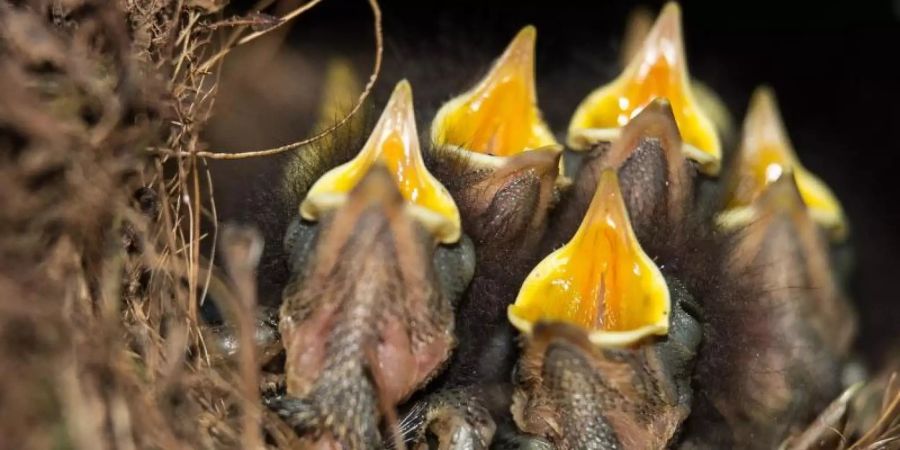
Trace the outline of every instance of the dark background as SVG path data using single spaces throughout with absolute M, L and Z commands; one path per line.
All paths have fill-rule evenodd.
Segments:
M 851 223 L 852 240 L 857 252 L 857 270 L 850 290 L 862 313 L 860 347 L 870 359 L 900 353 L 896 347 L 900 333 L 900 220 L 896 185 L 900 178 L 900 108 L 900 1 L 809 3 L 764 0 L 751 2 L 699 1 L 682 2 L 686 47 L 692 75 L 722 96 L 739 125 L 753 88 L 764 83 L 774 87 L 790 135 L 803 163 L 830 185 L 842 202 Z M 417 114 L 422 115 L 473 82 L 522 26 L 533 23 L 538 29 L 538 74 L 540 105 L 556 133 L 563 131 L 576 104 L 593 88 L 612 79 L 618 72 L 617 60 L 626 18 L 638 2 L 562 2 L 412 1 L 384 0 L 385 68 L 380 84 L 382 92 L 401 77 L 410 77 L 416 98 Z M 329 56 L 340 54 L 352 58 L 362 75 L 370 70 L 372 50 L 372 15 L 365 0 L 327 0 L 297 20 L 285 42 L 306 58 L 305 67 L 314 73 Z M 298 139 L 305 131 L 300 128 L 262 133 L 266 137 L 248 142 L 230 139 L 229 146 L 277 145 Z M 663 2 L 640 2 L 655 13 Z M 271 114 L 264 101 L 259 114 Z M 251 70 L 266 71 L 265 64 Z M 304 122 L 299 112 L 295 123 Z

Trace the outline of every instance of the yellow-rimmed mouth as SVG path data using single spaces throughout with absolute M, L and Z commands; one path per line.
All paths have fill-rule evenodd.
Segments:
M 533 26 L 527 26 L 519 32 L 483 79 L 472 89 L 444 104 L 437 113 L 432 125 L 432 140 L 442 147 L 457 148 L 471 152 L 473 156 L 490 165 L 491 157 L 503 157 L 515 155 L 528 150 L 551 147 L 561 148 L 542 118 L 537 103 L 535 84 L 535 51 L 536 31 Z
M 847 235 L 847 224 L 840 203 L 825 183 L 802 166 L 789 139 L 779 112 L 775 96 L 771 89 L 763 87 L 755 91 L 744 124 L 742 140 L 731 178 L 726 186 L 725 207 L 718 221 L 724 227 L 731 228 L 743 225 L 753 218 L 751 205 L 768 187 L 785 173 L 793 172 L 800 195 L 815 221 L 827 229 L 832 239 L 839 240 Z
M 401 193 L 408 203 L 408 210 L 418 220 L 442 243 L 453 243 L 459 239 L 461 231 L 460 216 L 456 205 L 446 188 L 430 174 L 424 164 L 416 130 L 411 88 L 407 80 L 398 83 L 380 118 L 359 154 L 352 160 L 329 171 L 313 185 L 300 207 L 300 215 L 307 220 L 315 220 L 324 212 L 335 208 L 345 202 L 348 194 L 360 181 L 373 165 L 378 164 L 385 166 L 393 176 Z
M 697 162 L 704 173 L 714 175 L 719 172 L 721 164 L 721 145 L 715 126 L 699 105 L 692 90 L 685 56 L 681 26 L 680 8 L 674 3 L 669 3 L 664 8 L 640 49 L 620 76 L 610 83 L 592 92 L 578 107 L 570 122 L 568 141 L 572 148 L 578 150 L 588 149 L 597 143 L 615 140 L 623 126 L 656 98 L 667 98 L 671 105 L 683 140 L 683 150 L 687 157 Z
M 524 333 L 530 333 L 534 324 L 543 321 L 572 323 L 586 330 L 592 343 L 602 346 L 628 346 L 650 335 L 665 335 L 668 331 L 670 307 L 669 291 L 664 278 L 659 269 L 643 251 L 632 230 L 615 171 L 606 169 L 602 174 L 590 206 L 580 227 L 568 243 L 548 256 L 535 267 L 524 282 L 515 303 L 508 308 L 508 317 L 512 324 Z

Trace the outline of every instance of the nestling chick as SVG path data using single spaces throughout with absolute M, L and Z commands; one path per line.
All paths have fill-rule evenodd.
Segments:
M 714 370 L 701 361 L 699 379 L 707 379 L 715 373 L 716 378 L 708 382 L 710 400 L 725 424 L 710 429 L 731 430 L 729 440 L 735 448 L 770 448 L 807 423 L 842 390 L 841 375 L 855 331 L 854 312 L 836 284 L 829 262 L 827 242 L 804 203 L 792 172 L 786 172 L 768 186 L 751 205 L 749 221 L 736 234 L 729 264 L 732 277 L 751 277 L 758 287 L 756 297 L 741 305 L 724 305 L 714 316 L 741 316 L 741 320 L 729 319 L 734 326 L 728 331 L 720 325 L 712 327 L 708 340 L 713 341 L 738 333 L 752 338 L 757 351 L 722 352 L 731 357 L 716 364 Z M 709 355 L 714 360 L 722 356 Z
M 724 278 L 732 281 L 731 300 L 704 304 L 709 325 L 698 363 L 696 379 L 703 384 L 701 412 L 691 419 L 688 447 L 727 446 L 737 448 L 772 448 L 805 425 L 841 391 L 841 377 L 855 332 L 855 313 L 843 294 L 831 262 L 828 239 L 841 239 L 847 231 L 840 204 L 824 183 L 802 167 L 789 142 L 771 91 L 761 88 L 754 94 L 744 123 L 742 142 L 727 171 L 721 204 L 725 207 L 716 220 L 727 240 Z
M 484 78 L 469 91 L 447 102 L 438 112 L 432 124 L 434 147 L 430 153 L 432 170 L 446 186 L 460 207 L 464 230 L 472 237 L 484 267 L 497 273 L 515 261 L 530 258 L 546 224 L 547 213 L 553 204 L 554 190 L 559 177 L 559 161 L 561 149 L 541 117 L 537 104 L 534 75 L 534 48 L 537 31 L 532 27 L 526 27 L 517 35 Z
M 537 104 L 534 75 L 535 28 L 529 26 L 520 31 L 482 80 L 469 91 L 445 103 L 433 120 L 431 132 L 434 147 L 430 153 L 430 166 L 436 177 L 444 183 L 460 208 L 463 228 L 474 242 L 478 264 L 471 288 L 457 311 L 457 330 L 460 344 L 440 387 L 507 385 L 514 355 L 513 334 L 504 316 L 505 309 L 513 301 L 516 290 L 538 255 L 538 244 L 546 227 L 548 213 L 554 202 L 557 183 L 560 179 L 560 162 L 561 148 L 542 119 Z M 496 405 L 490 405 L 491 409 L 505 411 L 508 407 L 503 399 Z
M 516 302 L 509 310 L 509 320 L 522 332 L 525 349 L 518 366 L 518 381 L 513 412 L 517 424 L 523 432 L 540 436 L 560 449 L 661 449 L 673 442 L 681 423 L 689 415 L 692 399 L 690 380 L 694 357 L 701 338 L 701 329 L 697 320 L 683 310 L 695 301 L 682 284 L 673 278 L 666 278 L 639 245 L 630 224 L 616 174 L 611 168 L 601 172 L 597 189 L 584 220 L 572 240 L 536 266 L 524 284 Z
M 363 449 L 380 447 L 379 421 L 393 414 L 393 408 L 438 372 L 454 347 L 453 304 L 468 284 L 474 264 L 470 243 L 460 240 L 459 218 L 455 205 L 441 185 L 427 172 L 421 159 L 412 108 L 410 85 L 399 83 L 365 146 L 356 158 L 329 171 L 313 185 L 299 209 L 304 220 L 295 223 L 288 240 L 293 276 L 285 290 L 279 326 L 286 353 L 287 397 L 270 399 L 268 404 L 296 428 L 307 445 L 317 448 Z

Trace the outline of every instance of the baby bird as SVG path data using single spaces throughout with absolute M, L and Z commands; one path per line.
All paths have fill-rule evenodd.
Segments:
M 418 144 L 409 83 L 400 81 L 366 144 L 354 159 L 327 172 L 313 184 L 300 207 L 301 220 L 294 222 L 285 241 L 290 255 L 292 278 L 285 289 L 279 327 L 286 353 L 285 368 L 287 395 L 268 399 L 268 405 L 295 427 L 308 448 L 374 449 L 381 446 L 380 418 L 392 418 L 394 407 L 438 373 L 455 345 L 453 306 L 470 280 L 474 264 L 471 246 L 461 236 L 458 210 L 446 190 L 426 171 Z
M 685 444 L 687 448 L 721 446 L 736 448 L 776 448 L 785 438 L 801 429 L 842 390 L 842 376 L 855 333 L 855 312 L 844 294 L 832 265 L 829 243 L 844 238 L 847 228 L 840 204 L 826 185 L 801 165 L 787 138 L 770 89 L 759 89 L 753 96 L 744 124 L 742 141 L 726 173 L 721 204 L 725 209 L 715 218 L 726 242 L 723 278 L 733 285 L 731 300 L 704 305 L 708 326 L 695 377 L 703 386 L 703 403 L 687 428 L 692 431 Z
M 673 443 L 682 423 L 690 412 L 692 401 L 690 382 L 694 359 L 702 334 L 700 323 L 684 310 L 696 302 L 685 286 L 674 277 L 665 275 L 642 249 L 632 229 L 617 175 L 613 168 L 600 172 L 597 188 L 583 222 L 571 240 L 536 266 L 523 285 L 515 304 L 509 308 L 509 320 L 523 333 L 524 351 L 518 365 L 516 393 L 512 412 L 521 431 L 540 437 L 560 449 L 662 449 Z
M 478 404 L 462 407 L 459 415 L 466 416 L 468 410 L 486 408 L 494 415 L 508 415 L 509 393 L 509 375 L 515 356 L 513 333 L 504 315 L 528 269 L 538 257 L 538 245 L 546 228 L 548 213 L 555 201 L 557 186 L 562 179 L 560 172 L 561 148 L 542 119 L 537 105 L 534 59 L 536 31 L 529 25 L 519 32 L 481 81 L 469 90 L 446 103 L 438 110 L 431 127 L 433 147 L 429 153 L 429 166 L 439 180 L 445 184 L 460 209 L 463 230 L 473 241 L 478 263 L 472 284 L 456 313 L 459 345 L 446 372 L 432 389 L 441 395 L 432 396 L 431 401 L 435 408 L 443 408 L 464 398 Z

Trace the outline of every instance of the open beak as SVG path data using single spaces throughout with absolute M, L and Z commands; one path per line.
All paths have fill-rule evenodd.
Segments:
M 689 159 L 696 161 L 704 173 L 712 175 L 718 174 L 721 164 L 721 144 L 715 126 L 706 113 L 700 106 L 691 87 L 682 35 L 680 9 L 676 3 L 669 3 L 665 7 L 641 46 L 619 77 L 591 93 L 578 107 L 569 124 L 569 145 L 575 150 L 586 150 L 601 142 L 614 141 L 619 135 L 621 128 L 656 98 L 666 98 L 671 104 L 679 130 L 683 138 L 683 151 Z
M 307 220 L 317 220 L 324 212 L 332 210 L 345 203 L 348 194 L 374 165 L 381 165 L 388 169 L 407 203 L 406 210 L 442 243 L 453 243 L 459 239 L 461 231 L 460 217 L 456 204 L 446 189 L 425 167 L 416 131 L 411 88 L 407 80 L 399 82 L 365 145 L 354 159 L 331 170 L 321 177 L 312 187 L 300 207 L 300 215 Z
M 488 73 L 475 87 L 444 104 L 437 113 L 432 125 L 432 140 L 440 146 L 453 148 L 469 152 L 473 160 L 495 166 L 501 163 L 493 157 L 508 157 L 530 150 L 549 147 L 560 148 L 542 117 L 537 102 L 535 83 L 535 51 L 536 31 L 533 26 L 527 26 L 519 32 L 501 56 L 497 59 Z
M 742 227 L 735 242 L 731 264 L 737 268 L 752 268 L 759 284 L 768 287 L 767 294 L 773 299 L 771 304 L 790 303 L 799 309 L 797 320 L 809 325 L 819 333 L 818 341 L 841 357 L 845 356 L 855 332 L 853 311 L 840 289 L 831 265 L 828 243 L 810 208 L 803 197 L 798 174 L 788 171 L 771 181 L 767 188 L 755 199 L 750 207 L 753 219 Z
M 523 333 L 530 333 L 536 323 L 543 321 L 571 323 L 588 331 L 590 341 L 596 345 L 616 347 L 628 346 L 650 335 L 666 335 L 669 325 L 670 301 L 668 287 L 659 269 L 641 248 L 632 230 L 615 171 L 606 169 L 601 175 L 595 194 L 582 224 L 568 243 L 548 256 L 533 269 L 523 284 L 516 301 L 508 310 L 509 321 Z
M 713 123 L 723 139 L 727 141 L 733 135 L 734 123 L 733 118 L 724 102 L 710 87 L 696 79 L 691 79 L 691 89 L 700 109 L 706 112 L 707 116 Z M 652 29 L 654 17 L 649 9 L 638 5 L 631 13 L 628 18 L 625 32 L 622 43 L 620 55 L 620 64 L 623 69 L 627 67 L 641 49 L 644 42 Z
M 752 98 L 744 124 L 742 140 L 732 173 L 726 188 L 724 212 L 719 218 L 719 224 L 726 228 L 741 226 L 754 219 L 752 204 L 767 188 L 785 173 L 793 172 L 800 195 L 815 221 L 826 229 L 833 240 L 837 241 L 847 237 L 847 224 L 840 203 L 825 183 L 802 166 L 790 142 L 778 109 L 775 95 L 770 89 L 764 87 L 757 89 Z
M 824 405 L 841 385 L 841 368 L 845 364 L 857 330 L 854 309 L 837 285 L 830 264 L 828 242 L 802 199 L 795 173 L 787 171 L 771 182 L 752 204 L 753 218 L 735 234 L 724 262 L 729 271 L 757 286 L 744 302 L 723 306 L 730 309 L 712 313 L 739 312 L 740 319 L 729 319 L 727 334 L 710 337 L 710 350 L 717 354 L 733 354 L 724 365 L 718 366 L 723 379 L 734 380 L 709 393 L 710 402 L 728 424 L 740 424 L 731 428 L 735 442 L 762 439 L 777 445 L 777 436 L 759 432 L 773 427 L 772 417 L 811 417 L 819 411 L 815 405 Z M 750 336 L 761 333 L 731 350 L 726 348 L 728 344 L 717 341 L 732 334 Z M 765 350 L 748 356 L 743 350 L 751 344 Z

